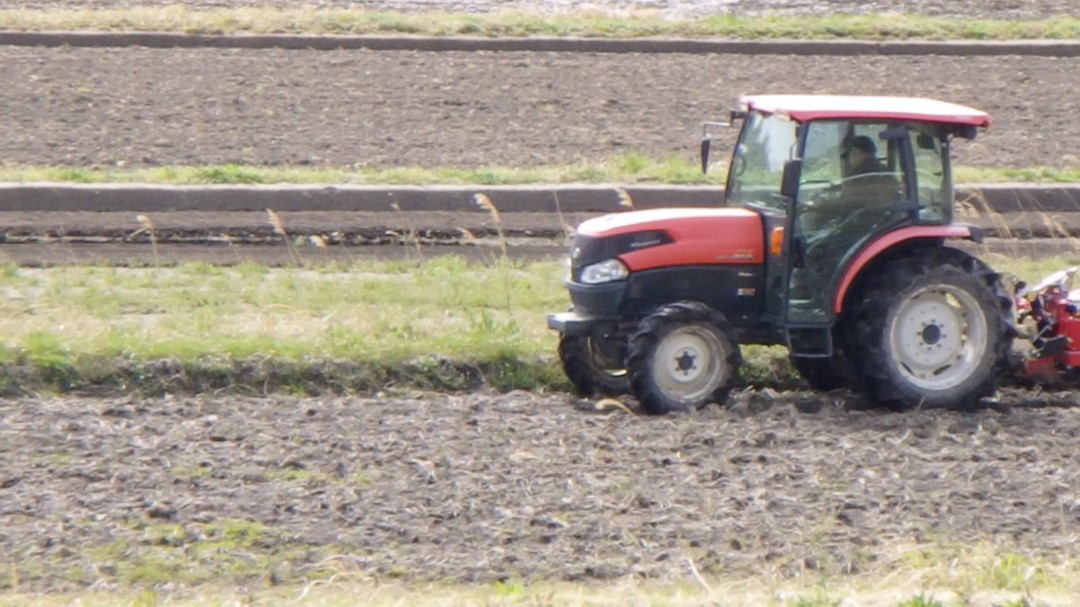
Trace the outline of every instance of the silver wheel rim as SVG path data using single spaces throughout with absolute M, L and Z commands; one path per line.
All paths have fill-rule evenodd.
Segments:
M 657 387 L 670 399 L 697 406 L 704 405 L 707 398 L 726 380 L 730 370 L 726 369 L 726 347 L 714 331 L 701 327 L 687 326 L 674 329 L 662 338 L 652 357 L 651 368 Z
M 898 305 L 889 328 L 889 353 L 903 376 L 920 388 L 930 390 L 945 390 L 960 384 L 969 378 L 979 367 L 986 355 L 988 340 L 987 320 L 977 299 L 965 290 L 948 285 L 934 285 L 916 291 Z

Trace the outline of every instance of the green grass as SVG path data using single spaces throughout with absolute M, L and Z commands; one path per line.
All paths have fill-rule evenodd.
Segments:
M 1080 183 L 1080 167 L 1060 168 L 1042 167 L 1008 168 L 989 168 L 959 167 L 955 169 L 954 180 L 959 183 Z
M 509 388 L 559 383 L 555 367 L 539 355 L 553 353 L 553 335 L 544 327 L 544 314 L 566 308 L 567 297 L 560 284 L 561 268 L 554 262 L 515 264 L 497 261 L 490 267 L 470 264 L 451 256 L 422 263 L 385 263 L 340 267 L 272 269 L 248 265 L 220 269 L 200 264 L 150 270 L 103 268 L 8 269 L 0 277 L 0 333 L 6 338 L 0 347 L 0 365 L 35 368 L 37 382 L 63 390 L 88 382 L 146 386 L 162 378 L 138 363 L 168 358 L 187 370 L 186 376 L 204 388 L 230 382 L 237 373 L 234 361 L 244 361 L 244 374 L 275 377 L 279 391 L 310 392 L 334 380 L 346 380 L 358 391 L 402 382 L 420 388 L 424 380 L 437 383 L 430 387 L 453 388 L 468 365 L 478 365 L 492 385 Z M 313 361 L 341 361 L 319 367 Z
M 432 168 L 410 167 L 382 169 L 329 167 L 321 168 L 266 167 L 241 165 L 160 167 L 143 169 L 75 168 L 67 167 L 0 167 L 0 182 L 139 183 L 180 185 L 280 184 L 435 185 L 502 185 L 596 183 L 698 185 L 724 185 L 726 167 L 716 161 L 708 174 L 702 174 L 697 159 L 677 156 L 655 158 L 639 152 L 627 152 L 598 162 L 518 168 L 494 166 L 467 168 Z M 956 183 L 1080 183 L 1080 167 L 1056 168 L 1049 167 L 995 168 L 957 167 L 954 174 Z
M 555 359 L 556 334 L 546 328 L 546 314 L 566 309 L 569 299 L 561 282 L 562 266 L 554 261 L 511 263 L 496 258 L 490 265 L 473 264 L 456 257 L 439 257 L 422 262 L 392 262 L 276 268 L 245 264 L 227 268 L 197 264 L 160 268 L 62 267 L 43 269 L 3 267 L 0 282 L 0 393 L 18 394 L 33 390 L 68 391 L 95 385 L 134 393 L 222 391 L 316 394 L 339 390 L 363 393 L 409 389 L 470 390 L 485 385 L 501 390 L 570 388 Z M 794 379 L 783 352 L 774 348 L 746 347 L 745 381 L 755 385 L 786 387 Z M 1076 258 L 1031 259 L 990 258 L 995 268 L 1031 280 L 1077 262 Z
M 489 14 L 471 14 L 438 12 L 404 13 L 351 10 L 278 9 L 254 8 L 197 11 L 174 6 L 160 9 L 140 8 L 108 10 L 0 10 L 0 29 L 27 31 L 60 30 L 125 31 L 160 31 L 196 34 L 231 34 L 274 33 L 350 35 L 393 34 L 447 36 L 523 37 L 532 36 L 728 38 L 733 39 L 856 39 L 877 40 L 894 39 L 973 40 L 1046 39 L 1070 40 L 1080 38 L 1080 18 L 1062 15 L 1031 21 L 975 20 L 907 15 L 823 15 L 747 17 L 720 15 L 695 20 L 666 20 L 645 9 L 623 17 L 594 12 L 580 12 L 560 15 L 522 12 L 501 12 Z
M 470 168 L 358 168 L 327 167 L 314 169 L 232 165 L 214 166 L 179 166 L 129 170 L 101 168 L 40 167 L 0 167 L 0 182 L 145 183 L 184 185 L 225 184 L 270 184 L 281 183 L 304 184 L 448 185 L 463 184 L 490 185 L 542 184 L 547 183 L 614 183 L 722 184 L 724 180 L 723 166 L 703 176 L 696 159 L 679 157 L 653 158 L 634 152 L 593 163 L 516 168 L 499 166 L 485 166 Z

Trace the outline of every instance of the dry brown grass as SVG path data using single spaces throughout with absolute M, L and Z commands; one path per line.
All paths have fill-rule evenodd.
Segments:
M 504 226 L 498 209 L 492 202 L 488 196 L 482 193 L 476 193 L 473 198 L 473 203 L 479 208 L 488 212 L 492 218 L 496 227 L 498 237 L 498 241 L 501 253 L 504 260 L 509 258 Z
M 1042 206 L 1036 197 L 1021 193 L 1022 198 L 1016 201 L 1017 211 L 999 212 L 991 206 L 986 196 L 981 191 L 971 191 L 956 200 L 955 221 L 979 224 L 994 231 L 1005 245 L 1005 253 L 992 252 L 985 245 L 979 249 L 993 264 L 1025 259 L 1039 259 L 1061 254 L 1080 257 L 1080 239 L 1065 214 L 1048 210 Z M 1055 245 L 1052 253 L 1046 249 L 1047 241 L 1038 239 L 1050 239 Z M 1080 201 L 1076 201 L 1075 211 L 1080 217 Z
M 153 261 L 155 267 L 159 267 L 159 257 L 155 226 L 149 216 L 140 214 L 136 216 L 136 220 L 149 235 L 152 247 Z
M 409 213 L 403 211 L 398 201 L 391 202 L 391 208 L 395 210 L 406 226 L 407 230 L 405 237 L 406 246 L 410 244 L 415 247 L 417 258 L 417 263 L 423 263 L 423 256 L 420 239 L 417 231 L 414 226 Z
M 286 229 L 283 221 L 280 215 L 271 209 L 266 209 L 268 220 L 272 227 L 275 233 L 282 237 L 288 249 L 290 259 L 297 266 L 302 265 L 302 260 Z

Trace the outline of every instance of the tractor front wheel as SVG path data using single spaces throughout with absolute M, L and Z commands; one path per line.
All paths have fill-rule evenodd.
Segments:
M 856 309 L 855 340 L 857 355 L 852 357 L 872 398 L 895 409 L 918 407 L 967 407 L 994 393 L 998 374 L 1005 368 L 1010 338 L 1011 301 L 998 282 L 998 276 L 978 260 L 956 250 L 943 249 L 898 260 L 885 267 L 863 292 Z
M 724 403 L 737 378 L 741 355 L 731 327 L 722 314 L 701 303 L 682 302 L 664 306 L 642 321 L 637 332 L 631 337 L 627 365 L 632 392 L 638 399 L 647 413 L 655 415 L 699 409 L 711 403 Z
M 616 396 L 628 393 L 630 388 L 619 352 L 624 350 L 610 338 L 598 338 L 586 336 L 572 336 L 562 335 L 559 342 L 558 351 L 563 370 L 580 395 L 590 397 L 595 395 Z

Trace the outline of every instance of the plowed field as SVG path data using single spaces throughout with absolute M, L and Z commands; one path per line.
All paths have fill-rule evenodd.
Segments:
M 919 412 L 904 415 L 844 409 L 859 402 L 845 395 L 747 393 L 734 397 L 731 409 L 658 419 L 576 407 L 567 396 L 505 395 L 428 396 L 411 399 L 168 398 L 161 400 L 44 399 L 0 402 L 0 550 L 16 565 L 23 589 L 119 583 L 233 581 L 229 575 L 286 581 L 346 570 L 369 578 L 445 581 L 646 579 L 672 581 L 691 579 L 687 558 L 709 576 L 796 576 L 809 571 L 836 575 L 885 573 L 936 559 L 964 561 L 979 549 L 1049 564 L 1076 557 L 1080 518 L 1080 473 L 1074 464 L 1080 421 L 1073 394 L 1008 393 L 995 408 L 973 413 Z
M 976 141 L 955 146 L 959 164 L 990 167 L 1075 166 L 1078 162 L 1080 96 L 1075 94 L 1080 58 L 893 56 L 838 57 L 733 55 L 413 52 L 113 48 L 109 49 L 0 47 L 5 82 L 0 97 L 0 158 L 6 164 L 117 167 L 242 164 L 278 166 L 473 167 L 489 165 L 518 166 L 596 162 L 630 150 L 662 159 L 670 155 L 696 159 L 701 121 L 722 118 L 740 94 L 768 92 L 895 94 L 935 97 L 984 109 L 994 117 L 994 126 Z M 731 141 L 722 141 L 716 149 L 727 150 Z

